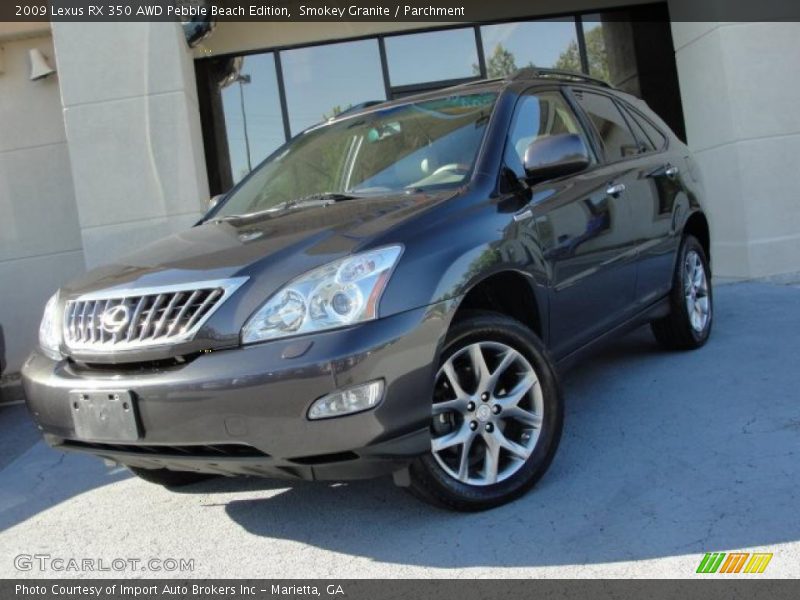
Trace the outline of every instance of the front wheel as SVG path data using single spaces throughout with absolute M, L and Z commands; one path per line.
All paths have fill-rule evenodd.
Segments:
M 670 305 L 670 315 L 651 322 L 651 328 L 656 339 L 664 348 L 676 350 L 696 349 L 704 345 L 710 335 L 713 319 L 713 294 L 708 260 L 701 244 L 695 237 L 688 235 L 683 238 L 679 251 L 673 281 L 673 287 L 669 297 Z
M 529 490 L 547 470 L 558 447 L 563 423 L 563 401 L 554 368 L 542 344 L 532 331 L 513 319 L 491 313 L 478 313 L 455 323 L 448 334 L 435 382 L 432 409 L 431 452 L 413 463 L 410 470 L 412 493 L 424 500 L 453 510 L 470 511 L 488 509 L 511 501 Z

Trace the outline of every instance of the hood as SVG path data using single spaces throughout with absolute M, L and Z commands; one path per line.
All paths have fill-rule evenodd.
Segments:
M 445 192 L 408 194 L 354 199 L 321 206 L 291 209 L 255 218 L 203 223 L 185 231 L 166 237 L 88 273 L 64 286 L 61 293 L 68 298 L 94 291 L 162 286 L 245 276 L 260 278 L 268 274 L 279 279 L 277 286 L 315 267 L 357 251 L 393 228 L 425 212 L 454 195 L 453 189 Z
M 64 353 L 82 361 L 116 363 L 163 359 L 238 345 L 240 330 L 247 318 L 286 283 L 309 270 L 368 247 L 402 241 L 392 238 L 390 231 L 422 215 L 458 193 L 450 190 L 446 192 L 408 194 L 347 200 L 323 206 L 296 208 L 252 218 L 202 223 L 186 231 L 164 238 L 105 266 L 93 270 L 62 288 L 61 297 L 66 317 L 67 302 L 91 293 L 95 297 L 129 298 L 153 293 L 153 288 L 179 287 L 192 290 L 195 283 L 223 285 L 222 280 L 234 280 L 230 299 L 222 299 L 195 333 L 174 342 L 153 343 L 147 347 L 135 343 L 131 346 L 95 347 L 93 334 L 89 347 L 61 347 Z M 90 314 L 90 322 L 103 318 L 104 312 L 97 318 L 95 299 L 82 304 Z

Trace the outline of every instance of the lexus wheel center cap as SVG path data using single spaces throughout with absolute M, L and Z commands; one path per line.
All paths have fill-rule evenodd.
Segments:
M 481 404 L 477 409 L 476 413 L 477 419 L 481 422 L 487 422 L 491 417 L 491 411 L 490 407 L 486 404 Z

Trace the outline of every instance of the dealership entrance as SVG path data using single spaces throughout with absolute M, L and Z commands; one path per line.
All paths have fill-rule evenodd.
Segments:
M 195 61 L 209 184 L 212 194 L 224 193 L 285 141 L 312 125 L 351 108 L 484 79 L 507 76 L 519 68 L 531 66 L 579 72 L 608 81 L 617 88 L 643 98 L 685 140 L 685 132 L 674 52 L 666 2 L 603 12 L 573 14 L 547 19 L 528 19 L 422 29 L 410 32 L 381 34 L 334 41 L 268 48 Z

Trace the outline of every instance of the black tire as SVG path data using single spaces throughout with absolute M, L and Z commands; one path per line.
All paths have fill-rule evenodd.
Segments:
M 487 312 L 474 312 L 453 324 L 447 336 L 440 359 L 440 366 L 459 351 L 478 342 L 498 342 L 514 349 L 526 359 L 535 372 L 541 391 L 544 412 L 538 438 L 530 455 L 514 473 L 507 478 L 492 484 L 474 485 L 460 481 L 445 471 L 431 452 L 415 460 L 410 467 L 411 484 L 409 491 L 418 498 L 440 507 L 460 511 L 480 511 L 507 503 L 521 496 L 533 486 L 546 472 L 557 450 L 563 426 L 564 406 L 560 385 L 553 365 L 543 344 L 532 331 L 517 321 L 499 314 Z
M 673 277 L 673 285 L 669 296 L 670 314 L 665 317 L 651 322 L 651 328 L 655 338 L 664 348 L 671 350 L 690 350 L 699 348 L 707 342 L 711 332 L 714 314 L 711 274 L 707 257 L 701 243 L 693 236 L 687 235 L 683 238 L 679 250 Z M 692 254 L 698 257 L 703 269 L 706 285 L 706 291 L 703 297 L 707 298 L 708 314 L 705 324 L 702 328 L 698 329 L 694 326 L 688 309 L 685 287 L 688 279 L 686 266 L 687 258 Z
M 167 469 L 149 469 L 130 466 L 127 468 L 139 478 L 150 483 L 157 484 L 167 488 L 176 488 L 196 483 L 214 477 L 213 475 L 194 472 L 174 471 Z

